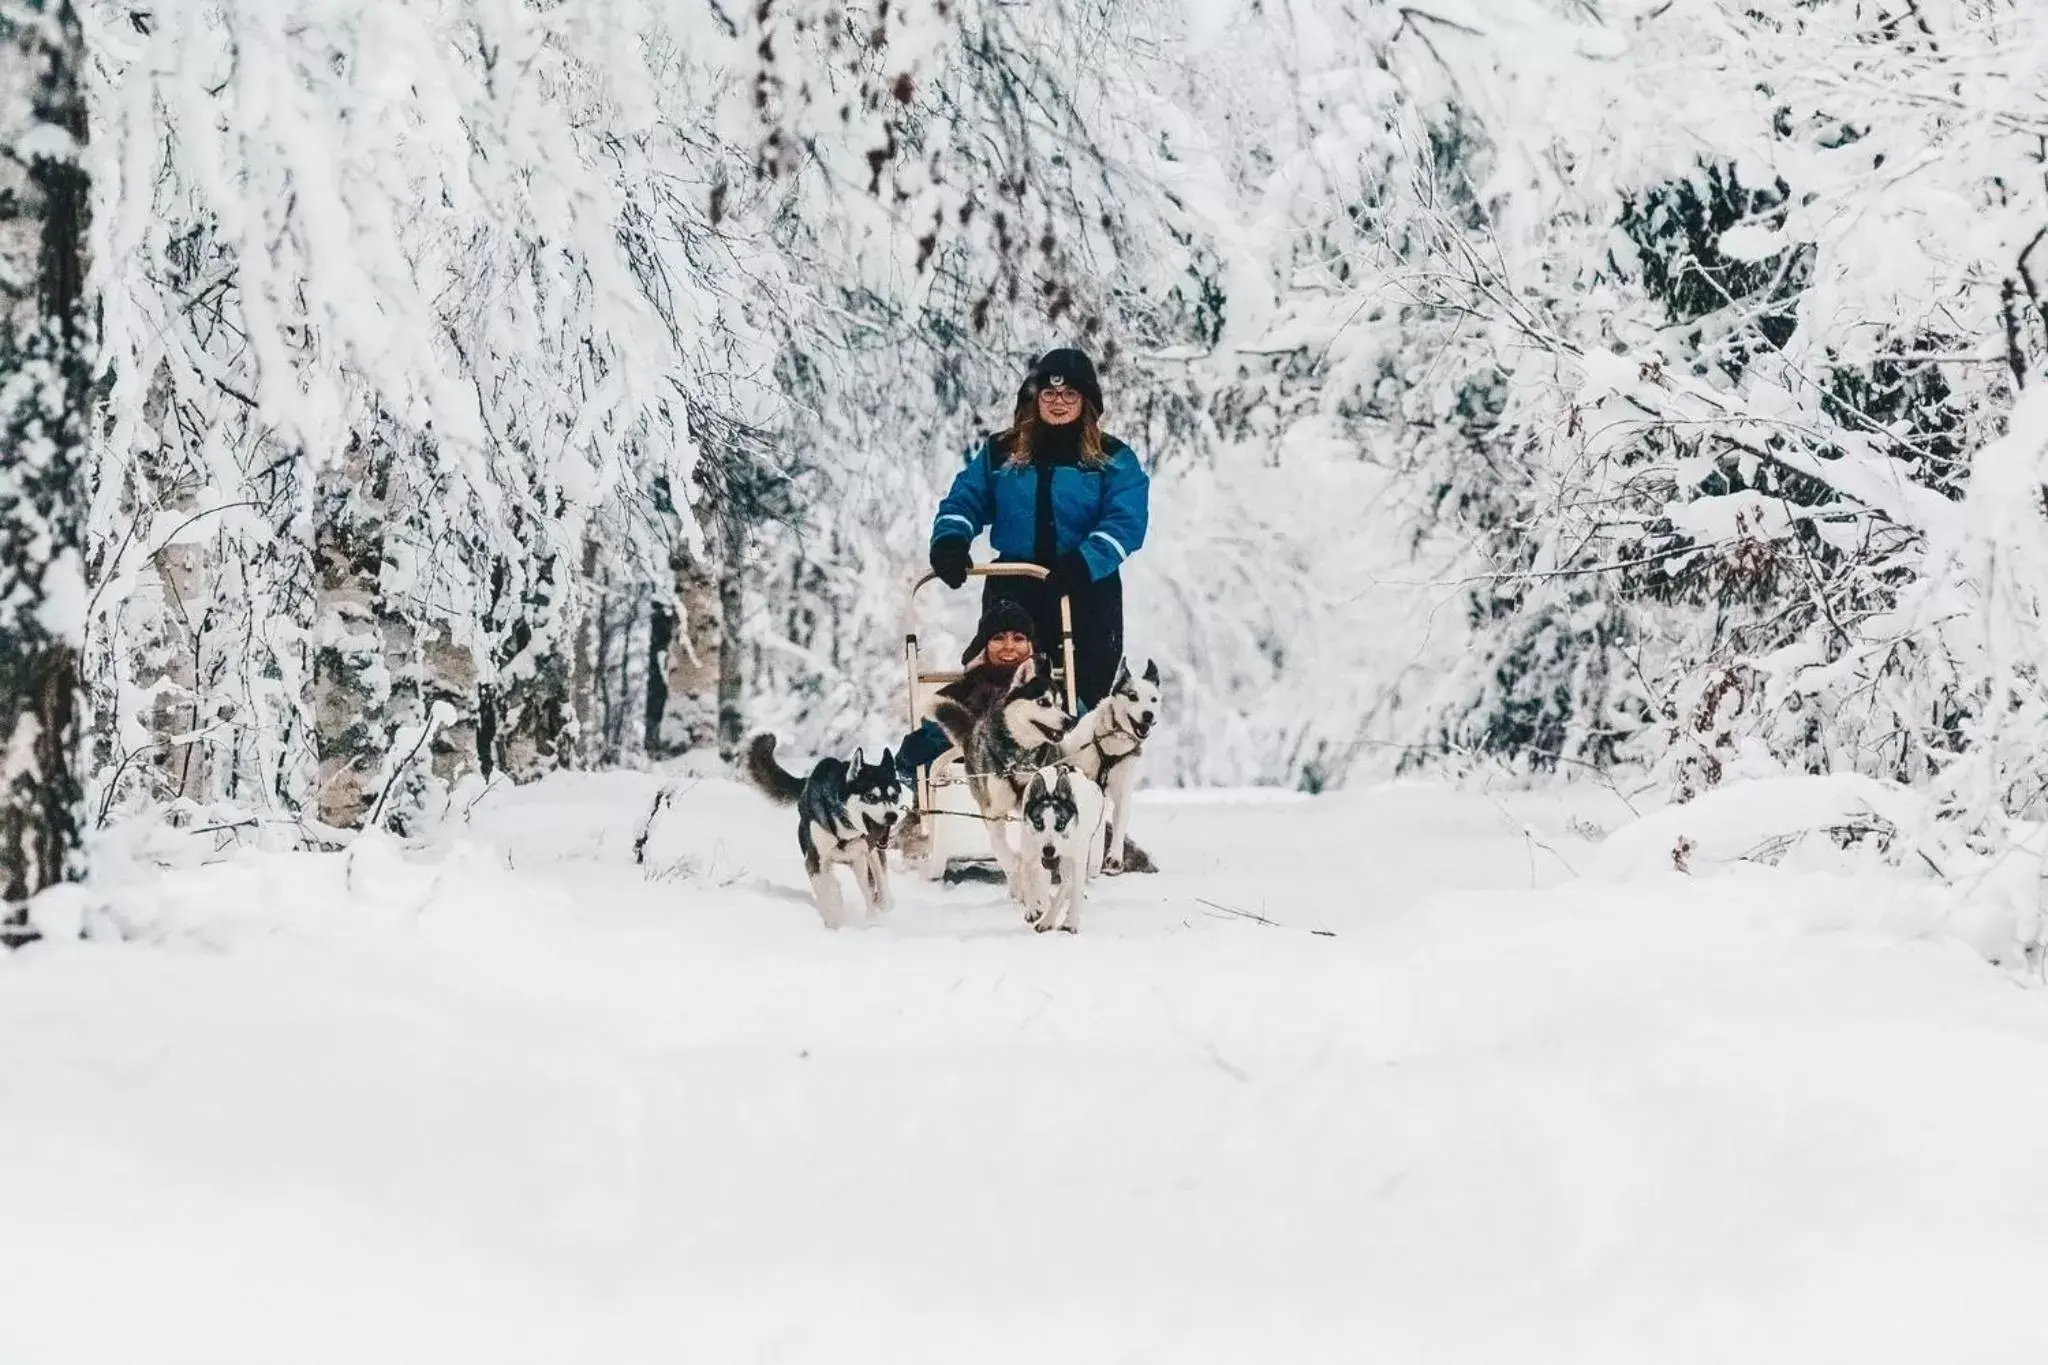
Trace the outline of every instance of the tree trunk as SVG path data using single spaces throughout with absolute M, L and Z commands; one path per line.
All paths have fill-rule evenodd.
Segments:
M 205 604 L 207 592 L 205 542 L 196 541 L 164 546 L 150 566 L 159 595 L 159 616 L 165 647 L 160 675 L 147 681 L 162 685 L 151 714 L 152 732 L 159 736 L 197 735 L 202 727 L 199 699 L 201 653 L 205 638 L 203 608 L 196 617 L 193 608 Z M 173 799 L 186 799 L 203 806 L 211 795 L 209 749 L 204 739 L 165 743 L 155 760 L 162 777 L 159 789 Z M 165 504 L 170 512 L 190 515 L 196 500 L 186 492 Z
M 97 652 L 82 664 L 90 720 L 82 737 L 82 771 L 113 774 L 90 815 L 98 823 L 133 800 L 189 800 L 196 809 L 217 797 L 213 743 L 199 736 L 203 726 L 201 696 L 213 563 L 205 543 L 196 539 L 167 544 L 138 563 L 135 589 L 113 610 L 108 637 L 123 657 Z M 162 520 L 185 525 L 199 512 L 198 481 L 181 477 L 179 453 L 158 442 L 138 442 L 132 453 L 95 458 L 95 479 L 118 479 L 127 487 L 119 515 L 134 519 L 136 539 L 147 544 Z M 144 428 L 154 433 L 172 421 L 169 367 L 160 364 L 143 399 Z M 124 665 L 127 685 L 148 699 L 135 716 L 153 741 L 131 750 L 123 746 Z M 102 577 L 119 571 L 110 551 L 108 560 L 87 570 Z M 233 774 L 232 757 L 220 767 Z
M 316 803 L 318 820 L 332 828 L 357 829 L 376 801 L 375 781 L 383 766 L 389 734 L 387 704 L 392 698 L 392 674 L 387 662 L 387 640 L 379 616 L 390 450 L 375 438 L 355 440 L 341 462 L 322 482 L 316 516 L 317 621 L 311 697 L 318 764 Z
M 603 640 L 603 617 L 607 604 L 606 586 L 601 580 L 599 547 L 595 540 L 585 539 L 579 577 L 587 590 L 574 622 L 570 682 L 571 703 L 580 733 L 590 741 L 593 750 L 602 753 L 604 713 Z
M 676 634 L 677 615 L 672 601 L 657 598 L 652 604 L 649 619 L 647 680 L 643 721 L 644 749 L 650 759 L 658 760 L 668 756 L 661 732 L 669 698 L 666 662 L 670 645 Z
M 85 240 L 89 205 L 86 172 L 80 160 L 86 137 L 82 32 L 70 0 L 28 0 L 0 23 L 0 286 L 0 508 L 0 946 L 34 941 L 28 901 L 46 888 L 81 876 L 82 791 L 77 769 L 79 665 L 86 599 L 83 572 L 84 459 L 92 358 L 85 311 Z
M 519 566 L 500 559 L 494 568 L 486 627 L 500 640 L 494 651 L 494 681 L 479 689 L 479 745 L 485 774 L 501 772 L 516 783 L 575 766 L 581 735 L 572 695 L 573 632 L 563 628 L 558 565 L 552 556 L 541 556 Z
M 663 756 L 714 745 L 719 739 L 722 610 L 720 604 L 720 580 L 706 560 L 683 552 L 675 560 L 673 605 L 680 608 L 680 630 L 672 628 L 667 648 L 649 667 L 665 669 L 666 713 L 662 721 L 661 748 Z
M 721 536 L 723 553 L 719 583 L 718 730 L 720 755 L 729 760 L 737 755 L 744 733 L 742 648 L 743 584 L 746 536 L 742 526 L 729 525 Z
M 450 789 L 479 768 L 478 666 L 473 651 L 454 642 L 446 625 L 435 628 L 426 643 L 423 662 L 426 701 L 429 712 L 435 702 L 446 702 L 456 713 L 456 721 L 436 733 L 430 748 L 432 774 L 443 786 Z
M 620 594 L 618 613 L 611 620 L 611 636 L 617 647 L 615 689 L 607 717 L 606 750 L 611 764 L 624 763 L 638 752 L 645 754 L 630 723 L 633 706 L 636 628 L 644 613 L 648 595 L 644 585 L 636 583 Z M 649 657 L 647 672 L 652 673 L 660 667 Z

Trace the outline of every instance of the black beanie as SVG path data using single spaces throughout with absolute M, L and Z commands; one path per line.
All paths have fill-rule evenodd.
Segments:
M 1036 622 L 1021 602 L 1010 598 L 1000 598 L 987 605 L 980 620 L 975 638 L 962 655 L 963 663 L 970 661 L 984 649 L 991 638 L 1000 634 L 1013 632 L 1022 634 L 1033 641 L 1036 649 Z
M 1025 389 L 1035 398 L 1037 391 L 1055 377 L 1061 378 L 1070 387 L 1075 389 L 1099 411 L 1104 407 L 1103 397 L 1094 363 L 1085 352 L 1073 348 L 1059 348 L 1046 353 L 1034 364 L 1026 381 Z

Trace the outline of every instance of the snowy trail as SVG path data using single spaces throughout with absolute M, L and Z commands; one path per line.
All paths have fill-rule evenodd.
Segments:
M 653 779 L 568 777 L 493 799 L 464 843 L 414 861 L 374 843 L 345 856 L 257 856 L 128 888 L 137 944 L 51 947 L 0 964 L 0 1361 L 47 1362 L 971 1361 L 1411 1361 L 2039 1360 L 2048 1329 L 2029 1308 L 2048 1265 L 2048 1003 L 1935 935 L 1881 882 L 1790 872 L 1598 886 L 1569 876 L 1591 860 L 1555 803 L 1404 788 L 1312 801 L 1153 797 L 1138 829 L 1171 873 L 1106 883 L 1079 938 L 1032 936 L 996 888 L 902 886 L 907 904 L 879 928 L 827 934 L 803 898 L 783 814 L 720 782 L 692 787 L 658 829 L 652 879 L 629 858 Z

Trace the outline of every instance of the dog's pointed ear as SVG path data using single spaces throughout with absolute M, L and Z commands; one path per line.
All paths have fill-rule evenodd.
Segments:
M 857 748 L 848 763 L 847 776 L 849 781 L 855 779 L 863 772 L 865 765 L 863 749 Z
M 878 761 L 878 765 L 886 774 L 893 773 L 896 767 L 895 756 L 890 748 L 885 747 Z
M 1120 657 L 1116 674 L 1112 683 L 1111 690 L 1115 691 L 1120 689 L 1130 682 L 1131 676 L 1127 659 Z
M 1013 673 L 1009 690 L 1015 691 L 1030 683 L 1036 676 L 1036 661 L 1035 656 L 1021 663 Z
M 1160 673 L 1156 660 L 1148 659 L 1147 665 L 1143 675 L 1144 680 L 1155 685 L 1160 683 Z
M 1058 789 L 1059 793 L 1069 799 L 1073 797 L 1073 786 L 1071 781 L 1072 769 L 1062 768 L 1059 772 Z

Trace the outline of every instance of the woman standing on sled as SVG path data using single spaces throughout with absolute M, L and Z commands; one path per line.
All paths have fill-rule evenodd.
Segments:
M 1061 637 L 1059 603 L 1063 593 L 1071 605 L 1075 696 L 1083 713 L 1103 700 L 1115 685 L 1123 654 L 1122 564 L 1143 545 L 1149 517 L 1149 479 L 1132 448 L 1101 430 L 1104 402 L 1093 362 L 1079 349 L 1056 349 L 1035 362 L 1019 391 L 1011 428 L 990 437 L 973 453 L 937 509 L 930 548 L 932 572 L 950 588 L 963 587 L 971 565 L 970 543 L 986 528 L 999 563 L 1034 563 L 1050 571 L 1048 578 L 992 577 L 985 579 L 981 623 L 964 656 L 968 674 L 941 691 L 973 710 L 995 704 L 1016 669 L 1039 648 L 1052 648 Z M 928 721 L 904 740 L 897 757 L 906 774 L 933 761 L 953 742 L 935 722 Z M 1125 835 L 1123 870 L 1155 871 L 1155 863 Z
M 1057 348 L 1037 360 L 1020 389 L 1012 427 L 982 443 L 938 507 L 930 549 L 931 570 L 952 589 L 964 585 L 970 565 L 969 543 L 986 527 L 999 563 L 1035 563 L 1049 570 L 1050 578 L 994 577 L 984 580 L 984 614 L 1000 600 L 1015 601 L 1029 613 L 1041 643 L 1060 639 L 1059 598 L 1063 592 L 1072 600 L 1075 691 L 1083 712 L 1108 695 L 1123 654 L 1121 565 L 1143 544 L 1148 522 L 1149 479 L 1132 448 L 1100 430 L 1104 404 L 1094 365 L 1085 352 Z

